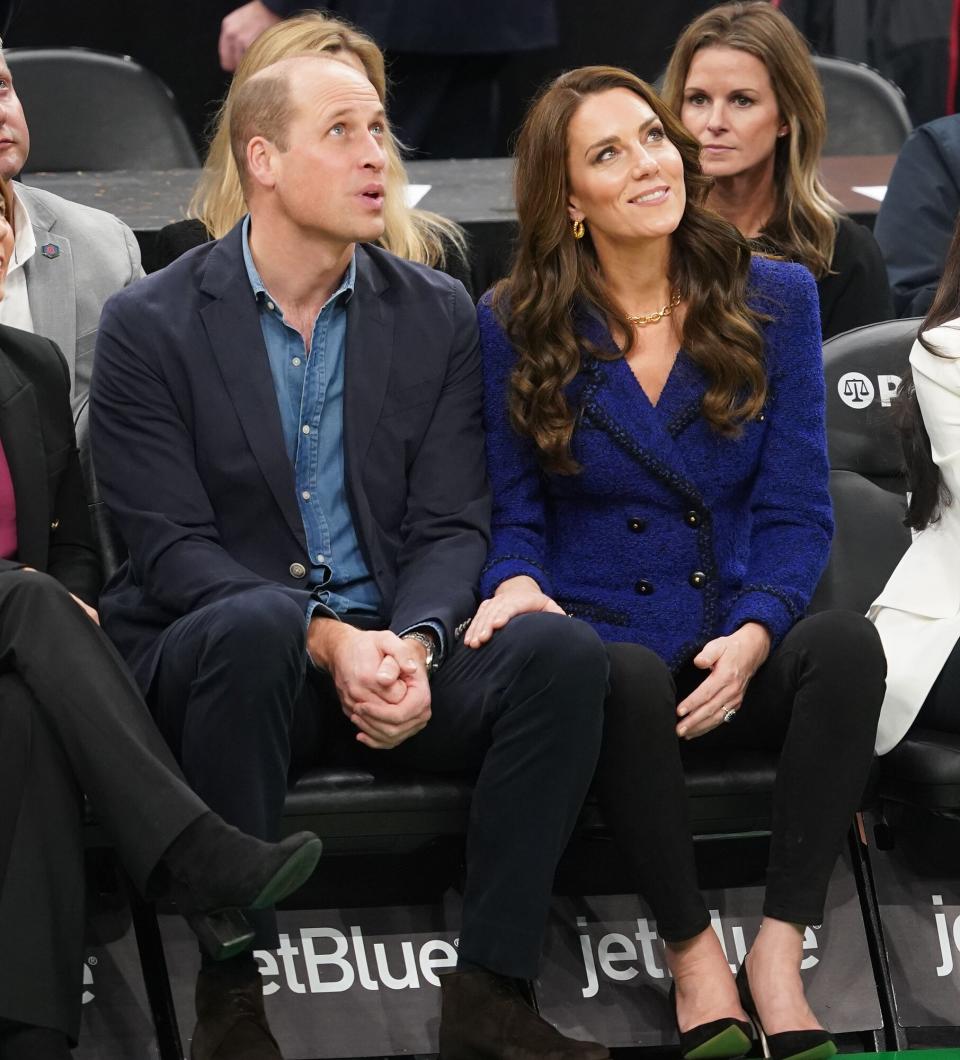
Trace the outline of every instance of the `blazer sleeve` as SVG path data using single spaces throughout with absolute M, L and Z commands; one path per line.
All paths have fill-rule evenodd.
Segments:
M 886 263 L 895 309 L 898 316 L 924 316 L 929 309 L 941 277 L 960 204 L 960 120 L 952 116 L 914 130 L 903 145 L 892 173 L 884 200 L 877 215 L 874 232 Z
M 51 392 L 42 394 L 41 400 L 49 402 L 49 407 L 41 412 L 57 424 L 57 433 L 70 439 L 67 460 L 59 477 L 51 511 L 47 572 L 71 592 L 92 606 L 96 606 L 102 579 L 100 559 L 91 525 L 88 500 L 80 462 L 70 405 L 70 385 L 69 372 L 65 359 L 54 343 L 48 342 L 49 349 L 58 366 L 56 387 Z
M 165 377 L 160 352 L 155 348 L 149 316 L 132 297 L 133 292 L 122 292 L 108 300 L 99 324 L 90 400 L 90 427 L 94 464 L 101 493 L 127 547 L 134 577 L 144 594 L 170 614 L 180 616 L 255 587 L 270 585 L 294 599 L 305 612 L 312 599 L 310 592 L 266 579 L 236 561 L 222 544 L 212 504 L 196 466 L 194 438 Z M 324 604 L 316 604 L 319 613 L 336 617 Z
M 456 627 L 476 610 L 477 581 L 489 542 L 490 499 L 485 471 L 484 442 L 481 416 L 482 383 L 475 311 L 472 301 L 461 285 L 451 283 L 452 341 L 443 386 L 429 426 L 408 472 L 406 509 L 401 529 L 401 545 L 397 558 L 398 580 L 390 627 L 397 634 L 432 619 L 443 625 L 447 644 L 453 644 Z
M 828 559 L 833 530 L 825 424 L 825 388 L 816 289 L 812 276 L 803 266 L 783 264 L 780 269 L 789 269 L 793 283 L 783 289 L 779 315 L 767 327 L 766 344 L 769 396 L 764 413 L 768 421 L 764 444 L 750 499 L 751 529 L 749 555 L 743 586 L 722 623 L 721 632 L 728 635 L 750 620 L 762 623 L 769 631 L 775 645 L 803 615 Z
M 492 542 L 488 559 L 481 576 L 481 596 L 490 597 L 502 581 L 524 575 L 534 579 L 546 595 L 553 595 L 553 586 L 546 569 L 545 516 L 542 473 L 533 444 L 516 433 L 509 420 L 508 401 L 510 377 L 517 359 L 515 350 L 493 311 L 488 293 L 478 305 L 484 380 L 484 420 L 487 443 L 487 462 L 493 497 Z

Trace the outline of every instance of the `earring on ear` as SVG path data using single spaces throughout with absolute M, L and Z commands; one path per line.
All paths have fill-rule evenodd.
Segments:
M 582 218 L 572 221 L 572 229 L 573 235 L 576 240 L 580 240 L 584 237 L 585 229 Z
M 777 137 L 781 138 L 787 135 L 790 129 L 782 129 L 778 130 Z

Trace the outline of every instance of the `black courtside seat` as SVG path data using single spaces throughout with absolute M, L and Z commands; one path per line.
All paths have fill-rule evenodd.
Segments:
M 24 172 L 151 170 L 199 167 L 198 156 L 171 91 L 159 78 L 128 57 L 77 48 L 9 48 L 4 52 L 27 116 L 31 135 L 31 152 Z
M 824 148 L 824 155 L 870 155 L 897 154 L 912 128 L 903 93 L 899 87 L 871 67 L 844 59 L 813 56 L 813 62 L 822 83 L 827 113 L 827 138 Z
M 889 406 L 890 393 L 904 373 L 921 320 L 913 318 L 865 326 L 834 337 L 823 346 L 828 406 L 827 422 L 832 484 L 838 526 L 831 563 L 813 603 L 820 606 L 847 606 L 863 612 L 876 597 L 911 540 L 902 522 L 905 511 L 902 457 Z M 929 730 L 914 730 L 892 751 L 878 760 L 875 791 L 881 802 L 906 804 L 944 815 L 960 815 L 960 736 Z

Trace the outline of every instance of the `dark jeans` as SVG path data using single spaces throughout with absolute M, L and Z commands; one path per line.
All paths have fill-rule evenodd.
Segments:
M 960 641 L 958 641 L 943 667 L 938 677 L 927 696 L 916 719 L 913 724 L 913 728 L 923 728 L 960 734 Z
M 0 1018 L 59 1030 L 74 1040 L 79 1029 L 84 918 L 83 840 L 83 792 L 87 793 L 103 830 L 112 839 L 141 890 L 169 844 L 206 809 L 184 780 L 126 668 L 114 648 L 57 581 L 44 574 L 17 570 L 0 573 L 0 932 L 5 958 L 0 964 Z
M 531 978 L 536 971 L 554 872 L 592 777 L 600 744 L 607 661 L 602 642 L 587 625 L 562 616 L 538 614 L 519 616 L 479 651 L 455 643 L 432 682 L 432 717 L 425 729 L 393 751 L 376 752 L 382 762 L 441 772 L 469 770 L 478 772 L 470 818 L 460 954 L 466 960 L 506 975 Z M 181 618 L 168 633 L 150 699 L 160 726 L 183 764 L 185 774 L 211 808 L 255 836 L 273 837 L 278 831 L 292 759 L 298 769 L 317 762 L 341 736 L 341 709 L 329 678 L 305 663 L 303 612 L 281 592 L 270 588 L 253 590 Z M 276 946 L 276 920 L 270 911 L 256 920 L 259 946 Z
M 739 748 L 781 750 L 773 801 L 773 822 L 764 914 L 798 924 L 821 923 L 828 881 L 868 776 L 885 679 L 885 661 L 878 634 L 866 618 L 851 612 L 826 612 L 799 621 L 753 677 L 736 718 L 693 740 L 681 743 L 676 736 L 676 706 L 709 674 L 688 664 L 674 677 L 656 654 L 638 644 L 608 644 L 611 670 L 597 788 L 605 816 L 633 868 L 638 890 L 651 905 L 662 939 L 678 942 L 694 936 L 709 925 L 709 914 L 698 889 L 683 774 L 683 759 L 689 754 Z

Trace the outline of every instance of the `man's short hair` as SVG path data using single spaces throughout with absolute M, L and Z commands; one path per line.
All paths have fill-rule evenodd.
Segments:
M 230 104 L 229 125 L 231 148 L 242 187 L 246 191 L 248 178 L 246 150 L 250 140 L 260 135 L 283 151 L 287 150 L 287 133 L 294 110 L 289 73 L 283 63 L 252 77 L 239 88 Z

